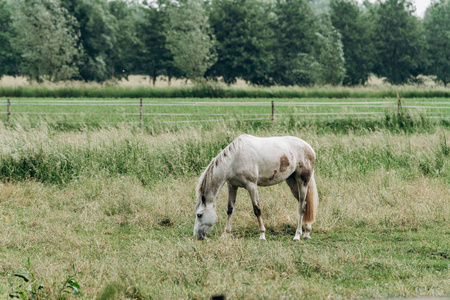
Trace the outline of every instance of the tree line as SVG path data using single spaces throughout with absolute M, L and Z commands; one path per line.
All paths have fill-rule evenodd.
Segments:
M 21 75 L 38 82 L 45 80 L 55 81 L 78 80 L 101 82 L 126 77 L 131 74 L 146 74 L 154 81 L 162 74 L 170 78 L 183 78 L 198 82 L 208 79 L 221 80 L 228 84 L 234 83 L 240 78 L 251 84 L 264 86 L 277 85 L 364 85 L 372 73 L 395 85 L 421 81 L 417 75 L 432 75 L 435 80 L 446 85 L 450 82 L 450 0 L 434 0 L 427 10 L 423 19 L 414 16 L 414 6 L 410 0 L 382 0 L 360 4 L 353 0 L 180 0 L 176 2 L 168 0 L 143 1 L 131 0 L 0 0 L 0 75 Z

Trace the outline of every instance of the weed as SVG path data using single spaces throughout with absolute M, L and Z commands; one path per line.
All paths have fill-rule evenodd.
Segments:
M 9 298 L 32 299 L 46 299 L 51 298 L 53 294 L 57 300 L 66 300 L 66 294 L 71 294 L 75 296 L 80 295 L 80 286 L 76 279 L 76 272 L 74 264 L 72 267 L 73 271 L 73 275 L 68 275 L 66 279 L 62 282 L 55 282 L 52 286 L 53 290 L 43 285 L 43 280 L 39 279 L 36 274 L 32 271 L 30 258 L 27 259 L 26 269 L 17 274 L 12 275 L 24 281 L 20 283 L 16 283 L 15 287 L 13 286 L 13 291 L 9 293 Z

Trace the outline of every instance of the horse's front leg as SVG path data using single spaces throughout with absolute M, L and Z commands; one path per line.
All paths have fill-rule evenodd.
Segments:
M 246 186 L 246 188 L 250 195 L 252 201 L 253 207 L 253 209 L 258 221 L 260 233 L 260 240 L 265 240 L 265 232 L 266 230 L 264 226 L 263 221 L 261 217 L 261 211 L 259 203 L 259 197 L 257 188 L 257 184 L 251 183 Z
M 225 230 L 225 235 L 231 233 L 232 224 L 232 220 L 237 192 L 238 188 L 234 186 L 229 183 L 227 183 L 228 189 L 228 203 L 227 216 L 227 220 Z

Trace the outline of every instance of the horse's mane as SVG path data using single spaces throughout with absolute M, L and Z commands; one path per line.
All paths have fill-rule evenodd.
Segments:
M 237 138 L 225 148 L 214 158 L 211 161 L 200 176 L 196 188 L 196 195 L 197 203 L 195 209 L 196 210 L 202 202 L 202 197 L 204 194 L 207 183 L 211 180 L 216 168 L 220 166 L 231 158 L 242 145 L 242 140 L 243 134 Z

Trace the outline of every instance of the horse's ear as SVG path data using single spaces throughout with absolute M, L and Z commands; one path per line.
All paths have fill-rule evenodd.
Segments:
M 204 195 L 203 194 L 201 200 L 202 198 L 202 203 L 205 204 L 206 203 L 206 199 Z

